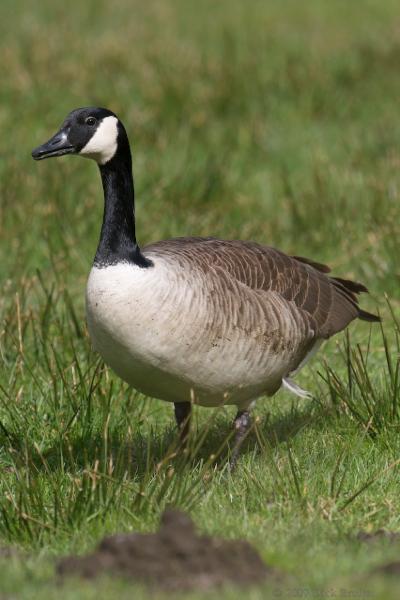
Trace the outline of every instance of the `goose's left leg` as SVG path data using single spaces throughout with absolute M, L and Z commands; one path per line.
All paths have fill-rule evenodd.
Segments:
M 234 423 L 235 434 L 234 445 L 232 453 L 230 460 L 229 467 L 231 471 L 235 468 L 239 454 L 241 446 L 248 433 L 252 423 L 249 410 L 238 410 L 237 414 L 235 418 Z
M 184 402 L 178 402 L 174 403 L 175 415 L 176 420 L 178 427 L 181 442 L 184 447 L 187 442 L 190 430 L 191 414 L 191 402 L 186 401 Z

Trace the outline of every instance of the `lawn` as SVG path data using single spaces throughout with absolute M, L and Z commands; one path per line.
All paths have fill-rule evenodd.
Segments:
M 252 599 L 285 598 L 398 598 L 399 578 L 373 574 L 375 567 L 400 557 L 400 542 L 357 540 L 357 533 L 381 528 L 400 533 L 400 324 L 400 12 L 396 0 L 313 0 L 227 1 L 157 0 L 147 3 L 125 0 L 58 3 L 2 0 L 0 8 L 0 44 L 3 69 L 0 90 L 0 599 L 150 598 L 145 589 L 120 581 L 104 580 L 98 583 L 63 582 L 54 577 L 58 557 L 91 551 L 106 533 L 156 530 L 164 507 L 171 504 L 189 511 L 201 533 L 250 540 L 268 564 L 281 573 L 279 581 L 245 592 Z M 172 407 L 132 391 L 108 370 L 91 349 L 84 317 L 84 288 L 98 239 L 103 207 L 100 182 L 94 163 L 68 158 L 35 164 L 30 156 L 31 149 L 48 139 L 71 109 L 87 105 L 107 106 L 121 117 L 132 140 L 137 204 L 137 232 L 140 243 L 186 234 L 251 239 L 331 265 L 336 275 L 363 281 L 372 293 L 362 298 L 363 308 L 382 314 L 383 326 L 358 322 L 329 342 L 299 377 L 299 383 L 314 394 L 314 400 L 300 400 L 281 390 L 273 399 L 260 399 L 255 410 L 256 424 L 232 476 L 227 470 L 225 452 L 234 410 L 196 409 L 192 456 L 173 456 L 177 441 Z M 203 597 L 227 599 L 243 598 L 244 592 L 229 588 Z M 184 598 L 202 598 L 200 591 Z

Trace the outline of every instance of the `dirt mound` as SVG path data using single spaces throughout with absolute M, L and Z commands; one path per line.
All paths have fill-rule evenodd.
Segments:
M 197 535 L 193 523 L 187 515 L 177 510 L 166 510 L 162 517 L 159 532 L 152 534 L 122 534 L 104 538 L 94 553 L 85 557 L 68 557 L 58 563 L 58 573 L 62 575 L 76 575 L 90 579 L 103 574 L 121 576 L 152 586 L 170 590 L 208 589 L 227 582 L 243 585 L 259 583 L 268 575 L 274 575 L 273 571 L 264 564 L 259 555 L 248 542 L 243 540 L 233 541 Z

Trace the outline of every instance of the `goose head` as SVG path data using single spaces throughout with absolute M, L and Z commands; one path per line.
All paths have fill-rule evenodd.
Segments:
M 125 151 L 129 148 L 127 136 L 123 125 L 114 113 L 107 109 L 96 107 L 87 107 L 74 110 L 67 116 L 58 132 L 46 142 L 32 151 L 32 157 L 36 160 L 42 160 L 47 158 L 73 154 L 93 159 L 100 165 L 104 165 L 114 158 L 116 154 Z

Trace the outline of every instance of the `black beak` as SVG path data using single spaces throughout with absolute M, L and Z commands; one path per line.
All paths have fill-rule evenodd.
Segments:
M 62 129 L 55 134 L 52 138 L 42 145 L 36 148 L 32 152 L 32 157 L 36 160 L 40 160 L 51 157 L 55 157 L 76 152 L 74 146 L 69 142 L 67 132 Z

